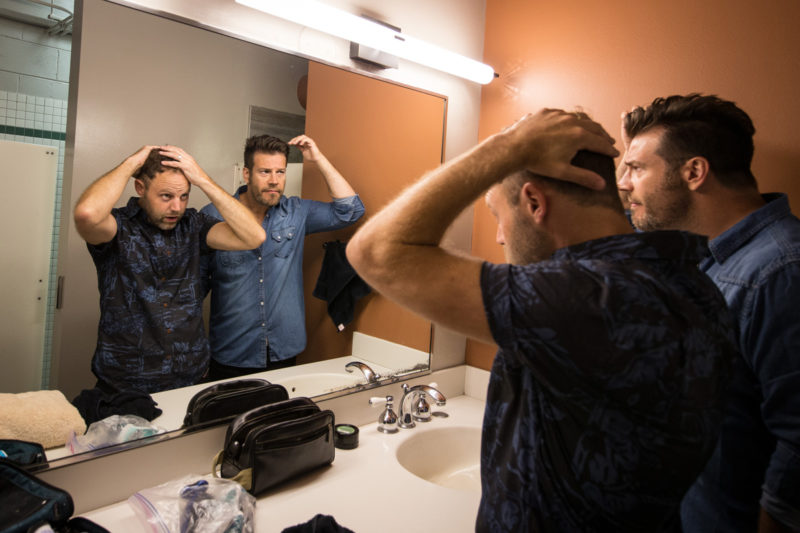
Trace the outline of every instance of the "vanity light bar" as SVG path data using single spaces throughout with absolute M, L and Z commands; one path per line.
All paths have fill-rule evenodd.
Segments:
M 488 84 L 494 77 L 494 70 L 488 65 L 403 34 L 379 24 L 327 5 L 316 0 L 234 0 L 238 3 L 286 20 L 426 66 L 482 84 Z

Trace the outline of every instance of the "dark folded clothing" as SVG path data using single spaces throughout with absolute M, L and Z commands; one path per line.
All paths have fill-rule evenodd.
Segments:
M 354 533 L 353 531 L 345 527 L 339 525 L 333 517 L 328 515 L 317 514 L 310 521 L 286 528 L 281 533 Z
M 312 294 L 316 297 L 327 302 L 328 312 L 335 326 L 341 331 L 353 320 L 356 301 L 371 292 L 371 288 L 359 277 L 348 261 L 345 254 L 346 244 L 337 240 L 324 243 L 325 253 L 318 281 Z
M 113 415 L 136 415 L 150 421 L 161 415 L 163 411 L 158 408 L 156 403 L 149 394 L 133 390 L 110 392 L 97 387 L 93 389 L 83 390 L 72 402 L 88 425 L 96 421 L 101 420 Z

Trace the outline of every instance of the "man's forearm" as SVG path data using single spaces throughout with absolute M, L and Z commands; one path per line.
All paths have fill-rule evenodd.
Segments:
M 83 193 L 76 204 L 76 217 L 80 213 L 85 215 L 84 219 L 91 223 L 97 223 L 109 215 L 114 206 L 119 200 L 129 180 L 138 167 L 128 158 L 119 165 L 92 183 Z
M 265 233 L 259 222 L 250 210 L 224 190 L 209 177 L 206 182 L 198 185 L 209 198 L 233 233 L 248 249 L 254 249 L 261 245 L 265 238 Z
M 335 199 L 353 196 L 357 194 L 349 183 L 324 155 L 320 154 L 316 162 L 317 166 L 322 174 L 328 188 L 330 196 Z

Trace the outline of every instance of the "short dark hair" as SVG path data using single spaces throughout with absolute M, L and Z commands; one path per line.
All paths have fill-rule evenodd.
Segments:
M 245 167 L 251 170 L 253 166 L 255 153 L 282 153 L 288 161 L 289 151 L 289 147 L 286 142 L 276 137 L 269 135 L 260 135 L 251 137 L 246 140 L 244 154 L 244 161 Z
M 750 168 L 754 151 L 753 137 L 755 129 L 750 117 L 733 102 L 724 100 L 714 95 L 704 95 L 694 93 L 683 96 L 675 95 L 664 98 L 656 98 L 647 108 L 637 107 L 624 118 L 624 129 L 631 138 L 655 128 L 663 128 L 664 133 L 657 153 L 667 162 L 670 170 L 674 170 L 692 157 L 701 156 L 708 160 L 711 169 L 722 184 L 731 187 L 756 187 L 756 182 Z
M 163 161 L 175 161 L 175 159 L 161 154 L 159 148 L 155 148 L 151 150 L 141 168 L 134 174 L 134 178 L 142 180 L 146 185 L 159 173 L 167 171 L 176 171 L 180 172 L 180 170 L 176 168 L 162 165 Z
M 600 175 L 606 183 L 604 190 L 595 190 L 584 187 L 571 182 L 551 178 L 525 170 L 520 171 L 510 176 L 506 181 L 508 185 L 506 189 L 510 205 L 517 205 L 519 201 L 519 190 L 525 182 L 531 181 L 545 183 L 549 188 L 576 200 L 579 205 L 586 206 L 603 206 L 622 213 L 624 212 L 617 188 L 614 161 L 610 156 L 581 149 L 570 162 L 575 166 L 593 171 Z

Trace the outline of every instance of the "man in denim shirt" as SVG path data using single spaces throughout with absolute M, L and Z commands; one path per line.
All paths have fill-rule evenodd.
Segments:
M 800 529 L 800 321 L 797 308 L 800 301 L 800 220 L 791 214 L 785 194 L 760 194 L 751 169 L 754 127 L 748 115 L 733 103 L 712 96 L 690 95 L 656 99 L 648 108 L 636 108 L 624 117 L 623 136 L 627 149 L 618 185 L 624 201 L 630 204 L 632 223 L 641 230 L 681 229 L 708 236 L 710 253 L 699 266 L 719 286 L 738 323 L 738 339 L 743 357 L 733 382 L 718 446 L 707 467 L 684 499 L 681 513 L 685 532 L 795 531 Z
M 246 183 L 233 195 L 261 221 L 268 237 L 258 249 L 243 251 L 214 253 L 208 263 L 208 274 L 211 293 L 210 339 L 212 356 L 209 378 L 215 380 L 293 365 L 297 354 L 305 348 L 306 342 L 302 268 L 304 235 L 343 228 L 356 222 L 364 213 L 363 204 L 350 185 L 321 152 L 312 139 L 304 135 L 293 138 L 287 143 L 268 134 L 249 138 L 245 144 L 243 177 Z M 314 162 L 319 168 L 328 187 L 333 202 L 322 202 L 283 196 L 289 145 L 298 146 L 306 161 Z M 210 203 L 200 211 L 219 218 L 218 210 Z

